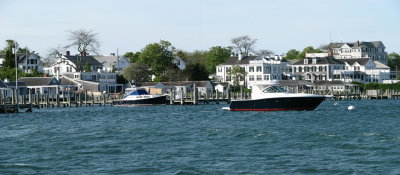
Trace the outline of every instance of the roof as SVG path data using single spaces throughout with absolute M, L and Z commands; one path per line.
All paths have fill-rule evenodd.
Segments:
M 113 65 L 117 63 L 118 57 L 119 56 L 93 56 L 94 58 L 95 59 L 102 64 L 103 64 L 103 66 L 107 68 L 111 68 L 112 66 Z M 121 56 L 120 58 L 122 58 Z
M 375 67 L 375 68 L 384 69 L 390 69 L 390 67 L 378 61 L 374 61 Z
M 375 48 L 380 47 L 378 46 L 383 45 L 382 41 L 373 41 L 369 42 L 361 41 L 362 42 L 357 41 L 355 42 L 347 42 L 331 43 L 329 44 L 328 47 L 333 48 L 339 48 L 343 46 L 345 44 L 349 45 L 351 47 L 360 47 Z
M 336 59 L 344 63 L 346 62 L 350 65 L 354 65 L 356 62 L 360 64 L 361 65 L 366 65 L 367 63 L 370 59 L 368 58 L 358 58 L 354 59 Z
M 58 85 L 61 83 L 58 80 L 53 77 L 23 77 L 18 80 L 18 81 L 25 82 L 26 86 L 39 86 L 54 85 Z
M 308 85 L 312 85 L 313 83 L 308 81 L 302 80 L 280 80 L 279 83 L 281 86 L 295 86 L 299 85 L 303 86 Z
M 226 62 L 221 64 L 222 65 L 230 65 L 245 64 L 249 64 L 250 59 L 251 60 L 255 60 L 258 56 L 245 56 L 240 60 L 239 61 L 238 56 L 231 56 Z
M 343 64 L 343 62 L 339 61 L 339 60 L 332 57 L 319 57 L 315 58 L 306 58 L 298 61 L 293 64 L 294 65 L 313 65 L 312 62 L 313 59 L 316 59 L 317 60 L 316 64 Z M 308 64 L 304 64 L 304 60 L 307 59 L 308 59 Z
M 14 81 L 10 82 L 6 82 L 4 83 L 8 86 L 6 87 L 15 87 L 16 82 Z M 18 81 L 17 85 L 20 86 L 26 86 L 25 82 Z
M 85 65 L 87 61 L 92 66 L 102 66 L 102 63 L 101 63 L 94 58 L 93 56 L 68 56 L 65 55 L 63 56 L 72 62 L 76 65 L 79 65 L 78 61 L 78 57 L 79 57 L 79 59 L 83 59 L 81 61 L 81 65 Z

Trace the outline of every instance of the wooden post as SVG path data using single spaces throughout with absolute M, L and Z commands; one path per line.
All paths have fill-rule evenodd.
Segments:
M 49 105 L 49 93 L 46 93 L 46 106 L 48 109 Z
M 56 97 L 56 106 L 59 107 L 60 107 L 60 103 L 59 94 L 57 92 Z
M 95 98 L 94 100 L 94 95 L 92 91 L 91 96 L 92 100 L 91 98 L 92 102 L 92 106 L 93 106 L 95 102 L 94 103 Z
M 171 87 L 170 91 L 169 95 L 170 94 L 169 96 L 170 100 L 169 98 L 170 101 L 170 105 L 173 105 L 174 102 L 173 97 L 174 99 L 173 94 L 173 90 Z
M 184 103 L 184 96 L 183 87 L 181 87 L 181 105 L 185 104 Z
M 14 98 L 15 93 L 15 89 L 12 89 L 11 93 L 12 99 L 11 104 L 13 104 L 14 106 L 15 102 L 15 96 Z
M 71 107 L 71 93 L 69 89 L 68 91 L 68 95 L 67 100 L 68 102 L 68 106 Z
M 228 92 L 227 97 L 227 104 L 230 104 L 231 98 L 231 86 L 229 83 L 228 85 L 227 94 Z
M 196 105 L 198 104 L 198 90 L 195 83 L 193 85 L 193 104 Z
M 7 102 L 6 98 L 7 98 L 5 94 L 5 90 L 3 88 L 1 91 L 2 95 L 3 107 L 4 113 L 7 113 L 7 108 L 6 105 L 7 107 Z
M 219 104 L 219 94 L 218 96 L 219 93 L 217 89 L 216 92 L 216 104 Z
M 87 105 L 87 90 L 85 90 L 85 94 L 84 98 L 85 102 L 84 101 L 86 107 Z

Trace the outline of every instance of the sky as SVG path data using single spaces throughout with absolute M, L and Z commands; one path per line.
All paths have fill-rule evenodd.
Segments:
M 68 0 L 63 1 L 45 0 L 0 0 L 0 48 L 5 48 L 5 40 L 10 39 L 16 40 L 21 46 L 25 46 L 45 57 L 51 48 L 68 44 L 68 31 L 81 29 L 92 30 L 97 33 L 101 44 L 99 52 L 105 56 L 118 51 L 120 55 L 130 51 L 139 51 L 148 44 L 165 40 L 170 41 L 177 49 L 187 51 L 206 50 L 214 46 L 231 46 L 231 38 L 247 35 L 256 40 L 255 50 L 268 49 L 278 54 L 286 53 L 290 49 L 301 50 L 308 46 L 318 47 L 329 42 L 382 41 L 386 47 L 387 52 L 400 52 L 400 0 L 248 0 L 244 1 L 234 0 L 86 0 Z M 72 54 L 76 51 L 71 50 Z

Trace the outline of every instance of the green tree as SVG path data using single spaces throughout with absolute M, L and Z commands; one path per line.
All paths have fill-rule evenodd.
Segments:
M 286 57 L 285 58 L 289 60 L 292 60 L 297 58 L 297 56 L 300 52 L 294 49 L 289 50 L 286 54 Z
M 14 55 L 13 50 L 15 46 L 17 43 L 13 40 L 6 40 L 6 46 L 2 51 L 5 55 L 5 59 L 3 63 L 3 67 L 14 68 L 15 66 L 15 53 Z
M 232 51 L 228 48 L 219 46 L 213 46 L 215 47 L 211 47 L 209 51 L 207 52 L 205 66 L 206 64 L 207 71 L 211 74 L 215 73 L 216 66 L 225 62 L 229 59 L 231 52 Z
M 396 71 L 400 70 L 400 55 L 398 53 L 392 52 L 394 53 L 390 53 L 388 56 L 388 65 L 391 69 Z
M 146 47 L 142 49 L 138 62 L 144 64 L 146 64 L 152 71 L 156 76 L 160 76 L 164 74 L 166 72 L 167 68 L 171 66 L 173 63 L 172 64 L 173 56 L 173 52 L 175 49 L 171 44 L 170 42 L 161 40 L 159 43 L 155 43 L 149 44 Z
M 307 52 L 308 53 L 320 53 L 324 52 L 320 49 L 315 49 L 311 46 L 307 46 L 309 47 L 304 48 L 302 52 L 301 52 L 297 55 L 297 59 L 304 59 Z
M 228 72 L 228 75 L 230 75 L 233 82 L 232 82 L 234 87 L 238 87 L 240 86 L 240 82 L 242 79 L 243 81 L 246 74 L 245 70 L 244 68 L 237 65 L 236 65 L 232 67 L 230 72 Z
M 128 66 L 128 67 L 124 69 L 122 74 L 125 79 L 129 81 L 135 80 L 133 81 L 137 82 L 144 82 L 151 81 L 151 79 L 152 73 L 147 65 L 139 63 L 133 63 Z
M 136 53 L 130 52 L 128 52 L 123 55 L 128 58 L 131 63 L 135 63 L 139 58 L 140 52 L 134 52 Z
M 15 81 L 15 72 L 16 72 L 15 68 L 5 67 L 1 67 L 0 70 L 0 79 L 5 80 L 3 79 L 8 79 L 12 81 Z M 23 69 L 18 69 L 18 77 L 41 77 L 43 74 L 34 69 L 33 70 L 31 73 L 26 73 L 21 70 Z
M 183 75 L 185 75 L 186 80 L 191 81 L 197 81 L 206 80 L 210 79 L 207 77 L 209 76 L 208 72 L 206 68 L 203 64 L 197 63 L 193 64 L 188 64 L 184 70 L 183 71 Z
M 87 60 L 84 67 L 85 72 L 91 72 L 91 66 L 89 60 Z

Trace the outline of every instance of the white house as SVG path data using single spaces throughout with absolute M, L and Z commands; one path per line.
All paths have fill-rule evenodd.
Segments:
M 28 73 L 32 71 L 34 69 L 40 72 L 43 72 L 43 63 L 38 55 L 33 51 L 34 52 L 28 53 L 19 53 L 17 54 L 18 62 L 18 67 L 24 71 L 22 72 Z M 0 56 L 0 67 L 2 67 L 5 60 L 5 56 L 6 55 L 2 54 Z
M 125 56 L 117 56 L 111 55 L 109 56 L 93 56 L 94 58 L 95 59 L 103 65 L 102 70 L 108 72 L 114 71 L 119 72 L 129 66 L 130 62 Z
M 385 51 L 385 47 L 383 43 L 381 41 L 363 42 L 357 41 L 355 42 L 349 42 L 331 43 L 327 46 L 331 49 L 332 49 L 334 58 L 339 59 L 345 59 L 366 58 L 372 58 L 373 61 L 378 61 L 384 64 L 387 64 L 387 52 Z
M 99 71 L 101 72 L 72 72 L 64 73 L 61 79 L 62 82 L 66 82 L 70 84 L 73 84 L 77 85 L 78 89 L 82 91 L 85 90 L 98 92 L 115 93 L 122 92 L 123 90 L 123 84 L 118 84 L 116 80 L 117 80 L 117 75 L 116 73 L 108 72 L 103 72 Z
M 50 75 L 61 75 L 65 73 L 73 72 L 77 72 L 77 69 L 80 68 L 84 69 L 86 64 L 89 64 L 91 71 L 93 71 L 97 72 L 98 70 L 102 70 L 103 64 L 98 61 L 92 56 L 84 56 L 76 55 L 72 56 L 68 50 L 65 55 L 61 55 L 58 59 L 56 63 L 47 68 L 45 68 L 45 73 L 49 74 Z
M 284 75 L 289 73 L 291 68 L 289 67 L 290 63 L 286 61 L 280 56 L 276 56 L 272 58 L 265 58 L 258 56 L 243 56 L 240 54 L 236 56 L 231 56 L 226 62 L 216 66 L 216 76 L 218 81 L 222 82 L 226 82 L 232 84 L 233 82 L 230 72 L 233 66 L 239 66 L 244 69 L 246 74 L 244 78 L 240 80 L 239 84 L 244 85 L 249 89 L 253 84 L 264 83 L 272 81 L 281 80 Z
M 306 54 L 306 58 L 298 61 L 292 64 L 292 72 L 293 76 L 298 78 L 299 80 L 316 81 L 321 81 L 326 80 L 331 81 L 334 79 L 333 74 L 334 74 L 334 70 L 343 70 L 344 68 L 344 64 L 336 59 L 328 55 L 328 53 L 312 53 L 310 54 Z
M 390 67 L 387 66 L 378 61 L 373 61 L 372 58 L 365 58 L 363 59 L 337 59 L 342 62 L 343 62 L 345 66 L 345 70 L 335 70 L 334 72 L 334 76 L 336 80 L 340 80 L 346 82 L 350 82 L 355 81 L 363 83 L 367 83 L 371 82 L 382 83 L 387 80 L 390 80 Z
M 175 64 L 180 70 L 184 70 L 186 68 L 186 64 L 184 60 L 181 58 L 177 56 L 176 55 L 172 61 L 174 65 Z

